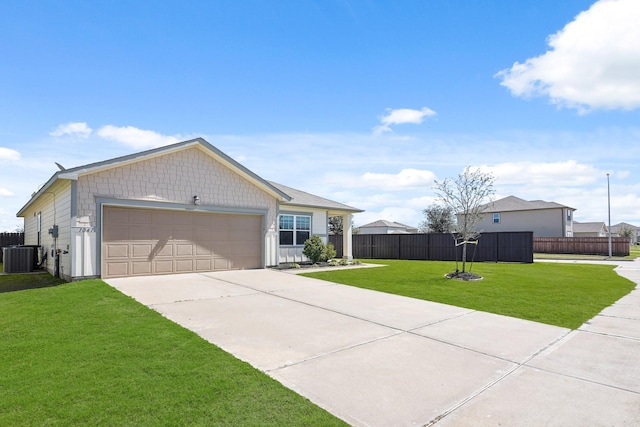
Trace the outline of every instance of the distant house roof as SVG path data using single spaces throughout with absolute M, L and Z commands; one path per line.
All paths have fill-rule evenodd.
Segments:
M 602 231 L 606 231 L 606 224 L 603 222 L 579 222 L 573 221 L 573 230 L 574 234 L 577 233 L 586 233 L 591 232 L 598 233 Z
M 621 228 L 626 228 L 637 231 L 640 230 L 640 227 L 635 226 L 631 224 L 623 222 L 611 226 L 611 232 L 614 233 L 618 233 Z
M 290 200 L 281 202 L 284 205 L 293 205 L 324 209 L 340 211 L 346 211 L 355 213 L 362 212 L 362 210 L 337 202 L 327 199 L 299 190 L 275 182 L 267 181 L 269 184 L 290 197 Z
M 567 208 L 572 210 L 576 209 L 571 207 L 554 202 L 550 202 L 539 200 L 528 201 L 514 196 L 509 196 L 490 203 L 488 203 L 482 206 L 482 211 L 487 213 L 496 212 L 519 211 L 550 209 Z
M 415 233 L 418 231 L 417 228 L 406 225 L 401 223 L 384 220 L 378 220 L 367 224 L 363 225 L 359 227 L 360 229 L 365 228 L 380 228 L 395 229 L 399 232 L 404 233 Z

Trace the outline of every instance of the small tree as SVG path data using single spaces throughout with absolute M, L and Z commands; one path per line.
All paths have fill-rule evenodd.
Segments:
M 634 234 L 635 234 L 633 229 L 632 228 L 625 225 L 621 225 L 618 231 L 618 235 L 621 237 L 625 237 L 629 239 L 631 243 L 633 240 Z
M 434 233 L 448 233 L 454 230 L 455 224 L 454 212 L 450 207 L 434 204 L 422 211 L 425 218 L 419 225 L 419 231 L 425 233 L 431 232 Z
M 343 233 L 343 217 L 341 216 L 331 216 L 333 217 L 329 217 L 328 224 L 329 229 L 329 233 L 335 235 L 342 235 Z
M 336 256 L 336 252 L 334 246 L 330 243 L 326 244 L 323 242 L 321 237 L 317 235 L 313 235 L 311 238 L 306 240 L 304 244 L 303 254 L 313 263 L 322 262 L 326 261 Z
M 446 207 L 451 209 L 457 216 L 457 223 L 454 231 L 462 241 L 463 248 L 462 255 L 462 272 L 466 272 L 467 245 L 469 241 L 478 237 L 480 233 L 477 229 L 478 222 L 482 219 L 484 204 L 492 199 L 495 192 L 493 187 L 495 179 L 491 173 L 484 173 L 479 168 L 473 169 L 467 166 L 457 178 L 448 178 L 441 182 L 435 181 L 436 187 L 436 194 Z

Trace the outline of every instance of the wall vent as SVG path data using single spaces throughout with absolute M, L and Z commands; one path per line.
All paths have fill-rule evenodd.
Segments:
M 33 254 L 34 248 L 30 247 L 7 247 L 3 249 L 3 269 L 5 273 L 25 273 L 33 271 Z

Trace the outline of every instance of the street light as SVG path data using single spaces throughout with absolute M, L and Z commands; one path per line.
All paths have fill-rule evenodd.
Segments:
M 612 256 L 612 249 L 611 228 L 611 218 L 610 197 L 610 188 L 609 173 L 607 173 L 607 179 L 608 201 L 608 250 L 609 258 L 613 257 Z

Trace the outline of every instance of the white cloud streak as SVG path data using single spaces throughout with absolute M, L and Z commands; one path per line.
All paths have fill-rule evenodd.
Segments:
M 4 188 L 0 188 L 0 197 L 7 197 L 14 196 L 14 193 Z
M 163 135 L 154 131 L 141 129 L 131 126 L 118 127 L 111 125 L 107 125 L 102 127 L 97 131 L 97 135 L 101 138 L 114 141 L 128 146 L 137 149 L 153 148 L 166 145 L 172 144 L 180 141 L 180 139 L 174 136 L 169 136 Z
M 20 153 L 18 151 L 11 149 L 3 147 L 0 147 L 0 161 L 19 161 L 21 157 Z
M 50 132 L 50 135 L 56 137 L 61 137 L 67 135 L 72 136 L 76 136 L 84 138 L 88 138 L 92 133 L 92 129 L 88 126 L 86 122 L 72 122 L 70 123 L 62 124 L 57 127 L 54 131 Z
M 640 108 L 640 0 L 599 0 L 589 9 L 581 13 L 561 30 L 547 38 L 550 50 L 539 56 L 527 59 L 524 63 L 517 62 L 510 68 L 501 71 L 495 75 L 502 80 L 500 84 L 508 88 L 515 97 L 549 96 L 551 102 L 561 107 L 574 108 L 581 112 L 597 109 L 617 109 L 628 110 Z
M 573 160 L 545 163 L 543 162 L 514 162 L 502 163 L 492 166 L 482 166 L 482 170 L 490 172 L 496 177 L 497 184 L 505 186 L 538 186 L 542 187 L 555 186 L 571 187 L 589 185 L 604 177 L 606 172 L 599 170 L 591 165 L 581 164 Z
M 421 110 L 409 109 L 387 109 L 387 113 L 379 118 L 381 124 L 373 128 L 374 135 L 379 135 L 388 132 L 392 132 L 391 126 L 401 124 L 421 124 L 425 117 L 435 116 L 436 112 L 424 106 Z

